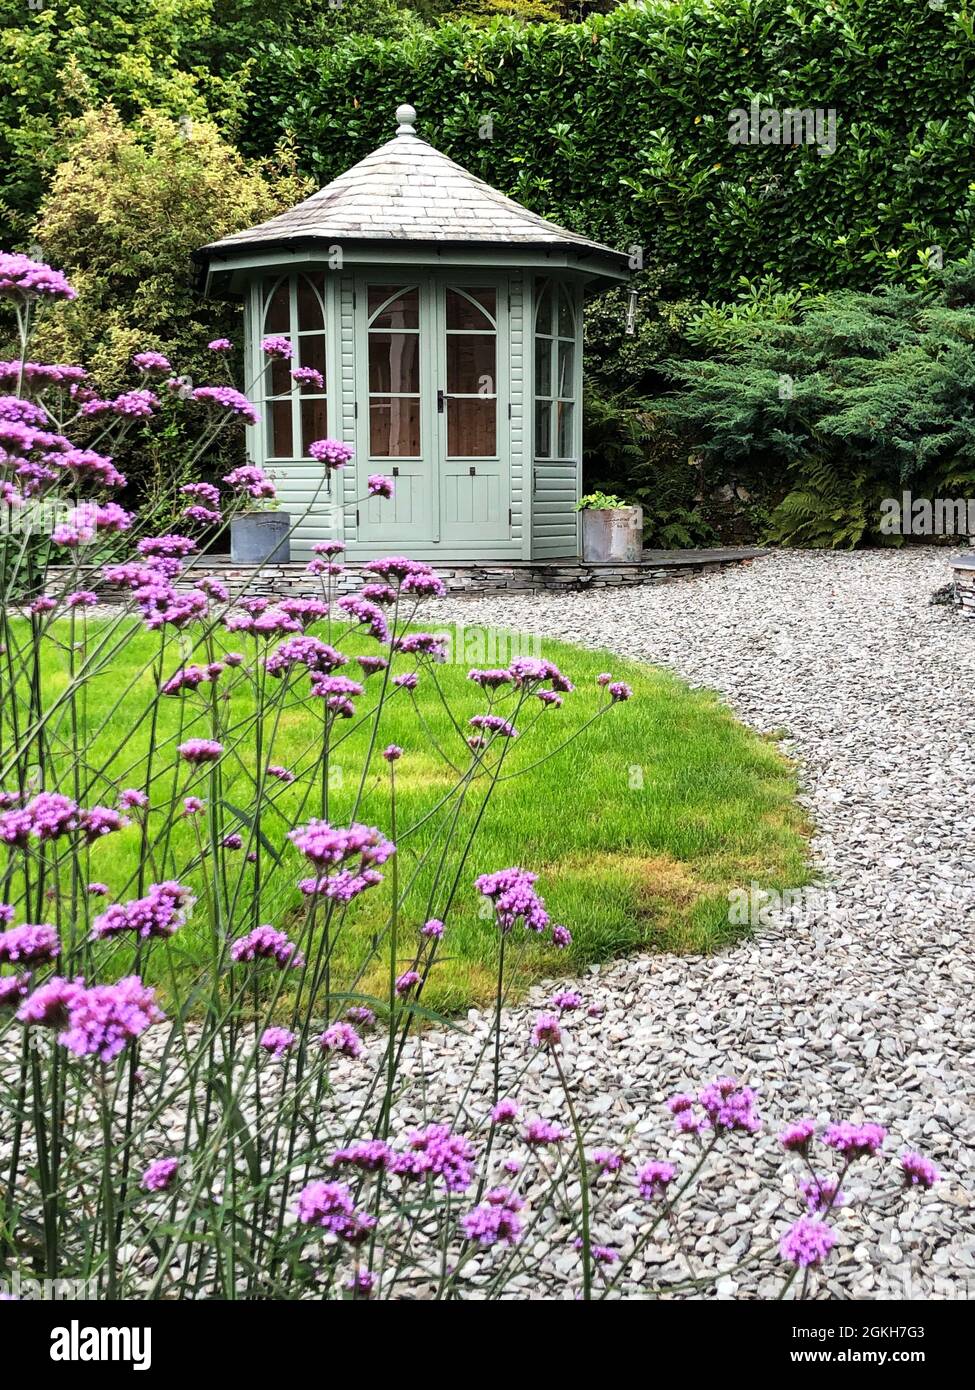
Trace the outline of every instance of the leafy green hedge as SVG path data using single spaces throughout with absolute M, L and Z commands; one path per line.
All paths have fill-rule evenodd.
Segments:
M 952 0 L 941 10 L 915 0 L 651 0 L 576 24 L 533 25 L 501 20 L 480 29 L 453 23 L 393 41 L 349 37 L 332 47 L 259 46 L 255 51 L 242 137 L 247 153 L 266 154 L 283 132 L 294 136 L 303 169 L 324 183 L 389 136 L 396 103 L 409 99 L 419 108 L 421 132 L 456 159 L 534 209 L 622 248 L 636 242 L 667 266 L 675 291 L 714 299 L 771 270 L 790 284 L 869 287 L 926 266 L 928 247 L 941 246 L 946 261 L 971 247 L 975 188 L 972 142 L 975 131 L 975 17 Z M 748 106 L 753 97 L 774 108 L 836 108 L 837 149 L 825 158 L 814 147 L 732 146 L 728 139 L 730 109 Z M 491 117 L 493 139 L 483 139 L 483 121 Z

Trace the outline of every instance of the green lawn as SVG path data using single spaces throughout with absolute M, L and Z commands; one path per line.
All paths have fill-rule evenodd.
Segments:
M 490 801 L 448 920 L 448 933 L 423 1001 L 437 1010 L 457 1010 L 493 995 L 497 937 L 472 886 L 476 874 L 516 863 L 537 871 L 553 919 L 569 925 L 574 941 L 568 952 L 558 952 L 533 938 L 518 949 L 520 985 L 544 975 L 582 972 L 588 964 L 639 949 L 684 952 L 711 952 L 741 932 L 728 924 L 728 889 L 754 881 L 779 890 L 808 882 L 805 818 L 795 802 L 795 773 L 773 744 L 744 729 L 709 693 L 692 691 L 666 672 L 553 642 L 542 649 L 575 682 L 578 689 L 510 749 L 503 780 Z M 112 799 L 111 786 L 140 786 L 151 736 L 155 747 L 154 806 L 173 793 L 174 747 L 181 737 L 208 734 L 200 700 L 182 701 L 162 700 L 156 730 L 139 721 L 154 684 L 150 666 L 159 638 L 140 632 L 87 684 L 87 707 L 76 710 L 82 736 L 87 732 L 89 766 L 105 773 L 100 799 Z M 460 742 L 426 674 L 417 693 L 422 723 L 402 691 L 388 705 L 379 746 L 395 741 L 406 750 L 397 767 L 400 886 L 413 879 L 400 932 L 408 965 L 418 928 L 430 913 L 429 893 L 441 841 L 435 839 L 447 813 L 442 808 L 413 833 L 403 831 L 435 808 L 457 779 L 432 748 Z M 286 788 L 272 783 L 274 802 L 264 819 L 262 919 L 285 928 L 299 920 L 304 901 L 294 884 L 310 870 L 286 839 L 287 830 L 314 811 L 301 805 L 310 788 L 300 780 Z M 335 980 L 351 979 L 388 920 L 388 882 L 353 903 L 333 957 Z M 108 883 L 112 898 L 133 895 L 140 834 L 135 825 L 92 846 L 88 877 Z M 301 768 L 313 760 L 313 718 L 298 700 L 286 710 L 261 761 Z M 368 728 L 359 726 L 338 751 L 330 792 L 330 820 L 345 824 L 355 797 Z M 511 776 L 556 748 L 601 703 L 594 677 L 606 669 L 633 685 L 634 699 L 611 709 L 568 747 L 525 776 Z M 253 736 L 221 763 L 224 804 L 251 813 L 256 753 Z M 194 827 L 180 819 L 165 859 L 146 867 L 146 880 L 180 875 L 200 889 L 198 872 L 184 872 L 195 851 Z M 466 678 L 468 659 L 436 667 L 440 688 L 465 719 L 485 709 L 484 698 Z M 377 757 L 357 818 L 389 831 L 387 767 Z M 205 964 L 211 948 L 200 910 L 172 942 L 178 961 L 189 971 Z M 242 853 L 225 857 L 245 902 L 255 872 Z M 48 701 L 67 683 L 63 656 L 53 651 L 45 682 Z M 385 965 L 376 960 L 358 986 L 382 993 Z M 482 797 L 477 783 L 458 819 L 468 827 Z M 245 692 L 231 701 L 232 715 L 246 717 L 251 699 Z M 227 809 L 223 831 L 238 829 L 233 811 Z M 185 794 L 188 769 L 180 766 L 178 796 Z M 206 795 L 206 773 L 189 789 Z M 344 651 L 364 650 L 361 644 L 343 639 Z M 172 647 L 165 673 L 180 664 Z M 229 639 L 228 645 L 242 649 L 250 639 Z

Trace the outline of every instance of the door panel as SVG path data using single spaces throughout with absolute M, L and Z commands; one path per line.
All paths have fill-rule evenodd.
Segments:
M 480 286 L 459 281 L 439 287 L 437 325 L 443 408 L 439 413 L 441 500 L 441 533 L 444 541 L 503 540 L 510 536 L 507 440 L 507 349 L 506 296 L 503 286 Z
M 474 477 L 465 468 L 449 463 L 445 467 L 442 490 L 444 533 L 457 534 L 485 535 L 485 528 L 492 529 L 507 525 L 507 500 L 502 495 L 502 476 L 496 465 L 489 465 L 487 469 L 479 469 Z
M 393 499 L 369 498 L 360 504 L 357 534 L 360 542 L 398 545 L 427 544 L 438 539 L 437 465 L 436 378 L 433 289 L 429 283 L 373 281 L 366 277 L 357 284 L 357 396 L 358 406 L 357 475 L 359 496 L 365 491 L 366 476 L 375 472 L 393 479 Z

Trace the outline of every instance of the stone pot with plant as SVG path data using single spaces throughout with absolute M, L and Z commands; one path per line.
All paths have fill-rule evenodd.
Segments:
M 597 492 L 580 498 L 576 509 L 582 512 L 582 555 L 584 562 L 601 564 L 618 563 L 639 563 L 642 554 L 643 530 L 643 511 L 641 506 L 628 504 L 615 496 Z

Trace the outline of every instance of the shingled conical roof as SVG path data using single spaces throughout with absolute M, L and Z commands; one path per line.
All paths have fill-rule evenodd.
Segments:
M 195 254 L 198 259 L 225 258 L 237 251 L 334 244 L 347 241 L 468 244 L 472 246 L 535 247 L 585 255 L 594 253 L 624 264 L 624 254 L 580 236 L 534 214 L 466 170 L 418 136 L 413 128 L 416 114 L 412 107 L 402 106 L 397 110 L 398 134 L 325 187 L 295 207 L 256 226 L 207 245 Z

